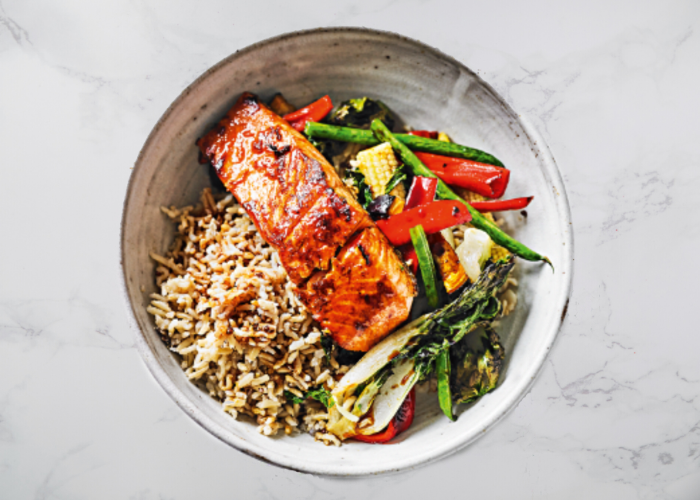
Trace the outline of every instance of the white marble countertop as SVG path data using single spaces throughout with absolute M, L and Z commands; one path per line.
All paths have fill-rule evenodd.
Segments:
M 700 340 L 693 318 L 692 277 L 699 274 L 690 263 L 692 244 L 700 242 L 695 215 L 700 216 L 700 153 L 697 145 L 700 110 L 700 5 L 697 1 L 447 2 L 269 2 L 126 0 L 95 1 L 0 1 L 0 202 L 3 212 L 0 278 L 0 499 L 367 498 L 427 498 L 439 491 L 452 497 L 566 499 L 700 499 Z M 365 26 L 393 31 L 425 41 L 462 61 L 486 79 L 545 136 L 563 173 L 574 216 L 576 261 L 573 296 L 557 343 L 531 391 L 506 418 L 476 443 L 449 458 L 407 473 L 356 480 L 323 478 L 286 471 L 250 458 L 223 444 L 195 424 L 161 390 L 142 364 L 127 326 L 118 281 L 118 228 L 129 171 L 148 133 L 172 100 L 203 71 L 237 49 L 271 36 L 298 29 L 341 25 Z

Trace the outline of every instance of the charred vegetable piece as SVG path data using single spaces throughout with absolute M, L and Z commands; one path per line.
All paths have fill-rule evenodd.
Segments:
M 390 216 L 390 210 L 395 201 L 395 197 L 387 194 L 376 197 L 367 207 L 367 210 L 372 218 L 374 220 L 385 219 Z
M 429 306 L 433 309 L 437 309 L 440 305 L 440 300 L 437 285 L 435 268 L 433 258 L 423 226 L 419 225 L 410 229 L 410 234 L 417 258 L 424 284 Z
M 332 102 L 329 96 L 327 95 L 305 107 L 291 113 L 284 115 L 283 117 L 292 127 L 301 132 L 304 131 L 305 125 L 309 122 L 316 122 L 322 119 L 332 110 L 333 106 Z
M 357 128 L 368 129 L 371 123 L 375 119 L 379 119 L 391 130 L 394 126 L 395 120 L 389 108 L 380 101 L 363 97 L 342 102 L 329 120 L 336 125 Z
M 408 147 L 413 150 L 472 160 L 496 166 L 503 166 L 502 162 L 492 155 L 483 151 L 454 143 L 405 134 L 395 134 L 397 139 Z M 311 138 L 356 143 L 372 146 L 386 141 L 378 139 L 370 132 L 349 127 L 343 127 L 320 123 L 314 123 L 310 122 L 305 129 L 305 134 Z
M 382 431 L 376 434 L 366 435 L 359 434 L 353 437 L 361 442 L 376 444 L 384 444 L 388 442 L 396 436 L 409 428 L 413 421 L 415 412 L 415 389 L 411 389 L 401 405 L 395 416 L 386 428 Z
M 389 219 L 377 221 L 377 225 L 393 245 L 398 246 L 411 242 L 410 229 L 421 224 L 428 235 L 437 232 L 443 229 L 468 222 L 473 219 L 462 203 L 451 200 L 440 200 L 393 215 Z
M 453 403 L 452 398 L 450 384 L 450 373 L 451 371 L 449 350 L 446 348 L 439 353 L 436 360 L 436 374 L 438 389 L 438 398 L 440 407 L 445 415 L 451 420 L 455 420 L 452 410 Z
M 472 217 L 471 224 L 484 231 L 498 244 L 524 259 L 532 261 L 544 261 L 553 268 L 550 260 L 546 257 L 539 254 L 513 238 L 498 227 L 495 223 L 491 222 L 448 187 L 443 181 L 438 181 L 437 195 L 443 199 L 458 201 L 466 206 Z M 412 170 L 415 175 L 430 177 L 436 177 L 415 155 L 409 148 L 400 141 L 378 120 L 372 123 L 372 131 L 376 136 L 378 140 L 390 142 L 405 164 Z M 435 141 L 441 144 L 452 144 L 440 141 Z
M 485 327 L 481 339 L 484 351 L 479 354 L 470 349 L 464 341 L 453 346 L 450 350 L 452 369 L 450 384 L 453 397 L 455 403 L 471 403 L 495 388 L 498 382 L 504 361 L 505 351 L 500 342 L 500 338 L 492 328 Z
M 525 197 L 506 200 L 491 200 L 480 202 L 471 202 L 472 207 L 481 212 L 507 211 L 508 210 L 518 210 L 526 208 L 535 196 L 531 196 L 529 197 Z
M 466 284 L 470 279 L 461 263 L 457 253 L 447 241 L 441 233 L 434 233 L 428 237 L 431 252 L 435 261 L 447 293 L 452 294 Z
M 428 177 L 414 176 L 413 180 L 407 199 L 405 207 L 406 210 L 420 206 L 428 203 L 434 201 L 437 187 L 437 179 Z
M 296 107 L 289 103 L 284 97 L 281 93 L 276 93 L 270 103 L 270 107 L 272 111 L 281 116 L 287 115 L 295 111 Z
M 510 173 L 508 169 L 468 160 L 454 158 L 428 153 L 416 152 L 415 155 L 434 173 L 447 184 L 464 188 L 490 198 L 500 198 L 504 193 L 508 184 Z

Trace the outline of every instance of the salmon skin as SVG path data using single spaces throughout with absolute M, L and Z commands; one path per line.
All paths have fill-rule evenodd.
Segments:
M 254 94 L 244 93 L 223 119 L 198 142 L 201 153 L 215 168 L 220 179 L 250 216 L 264 240 L 278 251 L 281 263 L 298 289 L 298 295 L 312 314 L 340 346 L 347 349 L 365 351 L 408 318 L 413 298 L 417 292 L 415 281 L 392 247 L 342 181 L 334 169 L 307 139 L 267 107 Z

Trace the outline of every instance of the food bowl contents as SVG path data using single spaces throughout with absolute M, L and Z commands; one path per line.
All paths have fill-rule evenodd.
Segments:
M 369 443 L 387 443 L 411 425 L 415 407 L 414 389 L 435 386 L 441 409 L 453 421 L 455 405 L 472 402 L 497 386 L 505 353 L 495 329 L 498 319 L 516 308 L 515 279 L 510 276 L 516 257 L 549 263 L 548 259 L 509 236 L 490 212 L 524 208 L 533 198 L 501 200 L 511 175 L 499 160 L 487 153 L 451 142 L 445 133 L 434 131 L 391 132 L 396 120 L 384 103 L 365 97 L 344 102 L 335 111 L 328 95 L 297 111 L 280 93 L 267 106 L 251 93 L 244 93 L 223 119 L 198 142 L 201 161 L 210 163 L 230 194 L 217 198 L 205 189 L 200 207 L 162 208 L 178 224 L 178 238 L 166 256 L 151 255 L 159 263 L 156 281 L 162 293 L 153 295 L 149 309 L 166 344 L 179 355 L 186 374 L 222 402 L 225 412 L 255 418 L 261 433 L 305 431 L 328 445 L 350 438 Z

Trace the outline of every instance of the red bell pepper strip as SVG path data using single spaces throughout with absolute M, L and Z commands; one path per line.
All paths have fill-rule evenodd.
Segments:
M 363 435 L 359 434 L 353 437 L 357 440 L 368 443 L 377 444 L 385 444 L 396 436 L 410 427 L 414 418 L 415 410 L 415 388 L 411 390 L 404 400 L 397 413 L 388 425 L 386 429 L 378 433 L 370 435 Z
M 472 207 L 482 213 L 487 212 L 514 210 L 523 209 L 528 206 L 534 197 L 533 195 L 529 197 L 524 197 L 506 200 L 491 200 L 478 202 L 476 201 L 469 203 Z
M 436 131 L 417 130 L 415 131 L 409 131 L 408 134 L 411 135 L 427 138 L 432 139 L 437 139 L 438 137 L 438 132 Z
M 437 178 L 415 176 L 409 191 L 404 209 L 407 210 L 434 201 L 437 188 L 438 180 Z
M 410 189 L 404 209 L 405 210 L 411 209 L 434 201 L 437 187 L 438 179 L 434 178 L 415 176 Z M 412 244 L 406 244 L 398 248 L 405 262 L 411 269 L 415 275 L 418 270 L 418 260 L 416 252 Z
M 291 113 L 284 115 L 284 119 L 289 122 L 292 127 L 301 132 L 303 132 L 305 125 L 310 121 L 317 122 L 324 118 L 332 109 L 333 105 L 330 97 L 327 95 L 305 107 Z
M 469 160 L 420 152 L 415 152 L 416 156 L 434 173 L 447 184 L 461 187 L 490 198 L 500 198 L 504 193 L 509 182 L 510 171 L 504 168 Z
M 472 218 L 463 203 L 452 200 L 438 200 L 422 206 L 407 210 L 383 220 L 375 221 L 378 227 L 395 247 L 411 242 L 410 229 L 421 224 L 428 235 L 456 225 L 469 222 Z

